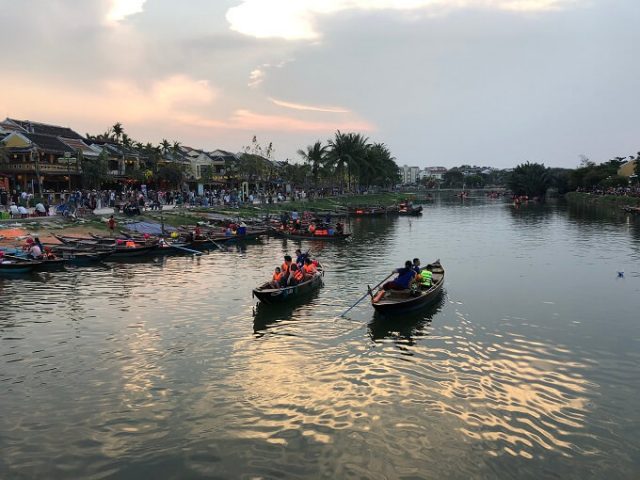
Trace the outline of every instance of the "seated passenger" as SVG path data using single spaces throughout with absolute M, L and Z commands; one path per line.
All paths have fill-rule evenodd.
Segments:
M 419 259 L 418 258 L 414 258 L 413 261 L 413 265 L 412 267 L 415 272 L 419 275 L 421 273 L 421 269 L 420 265 L 421 263 Z
M 305 261 L 308 257 L 308 253 L 302 253 L 301 249 L 296 249 L 295 253 L 296 255 L 296 263 L 298 267 L 302 267 L 304 265 Z
M 302 282 L 304 279 L 304 275 L 301 269 L 298 269 L 297 265 L 295 264 L 291 264 L 289 277 L 287 282 L 289 286 L 293 286 L 298 284 Z
M 304 265 L 302 269 L 305 276 L 307 278 L 313 277 L 314 274 L 318 271 L 316 266 L 312 261 L 311 259 L 307 257 L 304 261 Z
M 280 267 L 275 267 L 275 270 L 272 276 L 272 280 L 269 285 L 273 288 L 280 288 L 281 284 L 283 280 L 284 276 Z
M 432 283 L 432 273 L 428 268 L 424 268 L 420 273 L 418 277 L 419 286 L 427 288 L 431 287 Z

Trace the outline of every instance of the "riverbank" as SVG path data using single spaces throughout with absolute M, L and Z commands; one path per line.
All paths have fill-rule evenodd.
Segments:
M 359 206 L 381 206 L 388 207 L 413 196 L 406 193 L 390 193 L 339 196 L 313 200 L 308 200 L 270 204 L 255 204 L 232 208 L 228 206 L 217 206 L 205 208 L 173 208 L 161 211 L 144 211 L 142 215 L 130 217 L 120 214 L 114 214 L 119 229 L 123 229 L 126 223 L 137 222 L 145 222 L 162 223 L 166 225 L 176 227 L 213 219 L 231 219 L 260 220 L 267 216 L 278 217 L 282 212 L 309 211 L 335 214 L 345 211 L 348 207 Z M 8 246 L 14 244 L 26 235 L 38 235 L 44 243 L 55 242 L 54 234 L 69 234 L 89 237 L 91 233 L 107 233 L 106 219 L 112 214 L 110 210 L 77 219 L 60 216 L 34 217 L 23 219 L 0 220 L 0 245 Z
M 592 206 L 601 208 L 605 208 L 617 211 L 626 206 L 640 207 L 640 197 L 636 197 L 609 195 L 594 195 L 589 193 L 577 192 L 570 192 L 565 195 L 565 198 L 570 205 L 587 206 Z

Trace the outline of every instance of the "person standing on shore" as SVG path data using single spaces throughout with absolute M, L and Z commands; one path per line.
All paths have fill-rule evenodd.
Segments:
M 109 233 L 110 231 L 110 236 L 113 237 L 116 224 L 116 222 L 113 215 L 111 215 L 107 223 L 108 223 Z

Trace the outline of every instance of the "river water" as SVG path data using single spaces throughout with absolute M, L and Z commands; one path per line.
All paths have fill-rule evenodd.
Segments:
M 298 243 L 272 238 L 198 258 L 184 256 L 83 268 L 0 281 L 0 478 L 405 478 L 638 478 L 640 474 L 640 314 L 640 220 L 558 205 L 514 207 L 500 200 L 442 198 L 426 206 L 422 218 L 355 219 L 349 223 L 354 239 L 342 244 L 304 243 L 326 266 L 325 285 L 305 304 L 255 312 L 251 291 Z M 344 319 L 336 316 L 403 261 L 418 255 L 425 264 L 439 257 L 446 270 L 445 292 L 438 304 L 418 315 L 392 321 L 376 317 L 365 300 Z

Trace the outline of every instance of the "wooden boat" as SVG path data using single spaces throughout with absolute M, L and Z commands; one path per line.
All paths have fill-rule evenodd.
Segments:
M 409 289 L 405 290 L 386 290 L 380 299 L 378 294 L 382 289 L 375 292 L 370 291 L 373 308 L 378 312 L 384 315 L 390 316 L 398 314 L 402 314 L 419 309 L 433 303 L 439 297 L 444 283 L 445 271 L 438 260 L 426 266 L 432 271 L 432 285 L 427 289 L 422 289 L 415 291 Z
M 59 270 L 64 269 L 64 267 L 67 262 L 64 258 L 57 258 L 53 259 L 46 259 L 38 260 L 39 264 L 34 267 L 34 271 L 48 271 Z
M 620 207 L 627 213 L 640 214 L 640 207 L 636 207 L 627 205 L 628 206 Z
M 275 230 L 274 233 L 278 236 L 289 239 L 296 240 L 326 241 L 337 241 L 344 240 L 350 237 L 352 233 L 341 233 L 343 234 L 334 233 L 334 235 L 313 235 L 306 233 L 295 234 L 279 230 Z
M 388 213 L 386 208 L 382 207 L 350 207 L 348 210 L 348 214 L 352 216 L 379 216 L 384 215 Z
M 410 216 L 418 216 L 422 214 L 423 208 L 422 206 L 410 206 L 405 204 L 401 204 L 399 208 L 398 213 L 399 215 Z
M 149 244 L 142 244 L 139 242 L 133 242 L 135 246 L 119 245 L 112 238 L 113 244 L 108 244 L 102 240 L 90 239 L 86 239 L 78 237 L 64 237 L 55 235 L 55 238 L 66 244 L 85 246 L 92 246 L 99 251 L 109 250 L 112 252 L 108 259 L 115 259 L 142 256 L 152 253 L 158 248 L 158 243 L 154 242 Z
M 318 266 L 318 272 L 310 279 L 294 286 L 274 289 L 268 281 L 252 291 L 252 296 L 257 298 L 262 302 L 266 304 L 277 304 L 289 301 L 311 293 L 315 290 L 322 286 L 323 282 L 324 271 Z
M 32 260 L 14 258 L 16 259 L 5 259 L 0 261 L 0 276 L 5 275 L 20 274 L 29 273 L 33 271 L 37 267 L 41 264 L 41 262 Z
M 270 229 L 261 229 L 259 230 L 249 230 L 243 235 L 238 234 L 229 236 L 217 236 L 209 235 L 208 238 L 214 242 L 219 243 L 237 241 L 241 241 L 252 240 L 256 239 L 261 236 L 270 234 Z
M 113 251 L 93 251 L 73 250 L 67 250 L 57 251 L 57 254 L 62 256 L 65 261 L 70 264 L 80 265 L 99 262 L 105 259 L 113 253 Z

